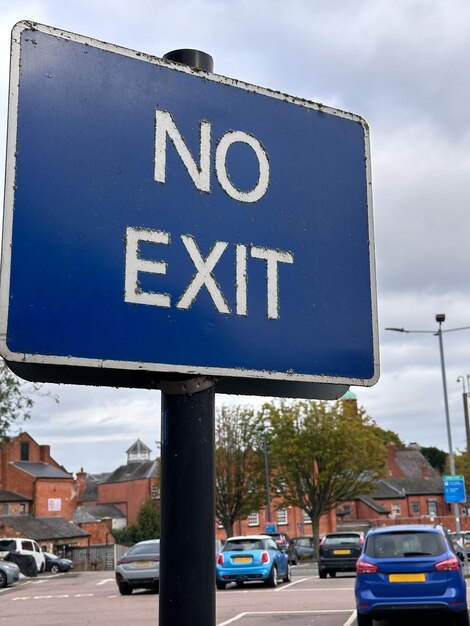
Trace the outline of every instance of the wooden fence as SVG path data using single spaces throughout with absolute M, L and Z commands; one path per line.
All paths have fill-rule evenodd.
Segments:
M 64 557 L 72 560 L 74 564 L 74 570 L 79 571 L 95 571 L 114 570 L 117 561 L 130 547 L 112 544 L 108 545 L 99 545 L 87 547 L 68 547 L 65 552 Z

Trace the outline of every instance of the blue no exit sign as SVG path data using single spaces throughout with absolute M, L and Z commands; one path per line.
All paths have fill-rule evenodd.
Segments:
M 37 24 L 22 21 L 13 31 L 0 320 L 2 355 L 19 372 L 37 379 L 96 382 L 105 371 L 108 383 L 158 387 L 163 378 L 200 374 L 219 378 L 219 391 L 317 397 L 321 385 L 327 398 L 340 396 L 348 385 L 372 385 L 378 378 L 377 327 L 368 127 L 360 117 L 264 89 Z

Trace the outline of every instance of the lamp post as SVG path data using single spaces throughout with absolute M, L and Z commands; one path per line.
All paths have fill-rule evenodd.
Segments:
M 448 400 L 446 377 L 444 355 L 442 334 L 445 332 L 452 332 L 462 330 L 470 329 L 470 326 L 442 330 L 442 324 L 445 320 L 445 314 L 438 314 L 434 317 L 439 326 L 437 331 L 431 330 L 409 330 L 402 328 L 386 328 L 385 330 L 407 333 L 431 333 L 438 337 L 439 342 L 440 354 L 441 372 L 443 385 L 445 413 L 449 452 L 449 461 L 451 474 L 455 475 L 455 466 L 451 434 Z M 461 532 L 458 503 L 454 503 L 454 513 L 456 524 L 456 531 Z
M 266 433 L 267 432 L 263 431 L 263 444 L 264 454 L 265 474 L 266 486 L 267 508 L 267 520 L 270 524 L 272 520 L 271 507 L 270 483 L 269 468 L 269 462 L 268 455 L 267 438 Z
M 464 414 L 466 433 L 466 443 L 467 453 L 470 452 L 470 427 L 469 418 L 468 397 L 470 394 L 470 375 L 467 375 L 467 388 L 465 382 L 465 378 L 463 375 L 459 375 L 456 382 L 462 382 L 463 388 L 463 398 Z

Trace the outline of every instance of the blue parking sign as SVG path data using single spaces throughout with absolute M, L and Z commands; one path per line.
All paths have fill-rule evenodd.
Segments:
M 349 385 L 373 385 L 379 374 L 368 124 L 361 117 L 323 106 L 41 25 L 22 21 L 13 31 L 0 317 L 1 354 L 17 372 L 35 379 L 158 387 L 163 379 L 197 375 L 216 377 L 219 391 L 318 398 L 319 388 L 326 389 L 324 397 L 339 397 Z

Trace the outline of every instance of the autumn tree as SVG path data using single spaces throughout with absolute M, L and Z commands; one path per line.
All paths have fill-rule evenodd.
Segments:
M 235 521 L 246 518 L 251 511 L 258 510 L 264 501 L 265 495 L 262 444 L 262 434 L 257 416 L 251 407 L 235 406 L 224 406 L 217 411 L 215 431 L 216 446 L 215 453 L 216 479 L 216 515 L 220 524 L 224 527 L 227 537 L 233 535 L 233 528 Z
M 271 426 L 270 461 L 279 484 L 280 506 L 295 506 L 305 511 L 312 521 L 315 554 L 318 556 L 320 517 L 336 506 L 337 502 L 347 500 L 370 489 L 374 481 L 382 475 L 385 466 L 386 452 L 383 436 L 373 421 L 366 415 L 364 410 L 349 402 L 340 400 L 333 403 L 321 401 L 292 401 L 281 400 L 263 404 L 262 419 Z

